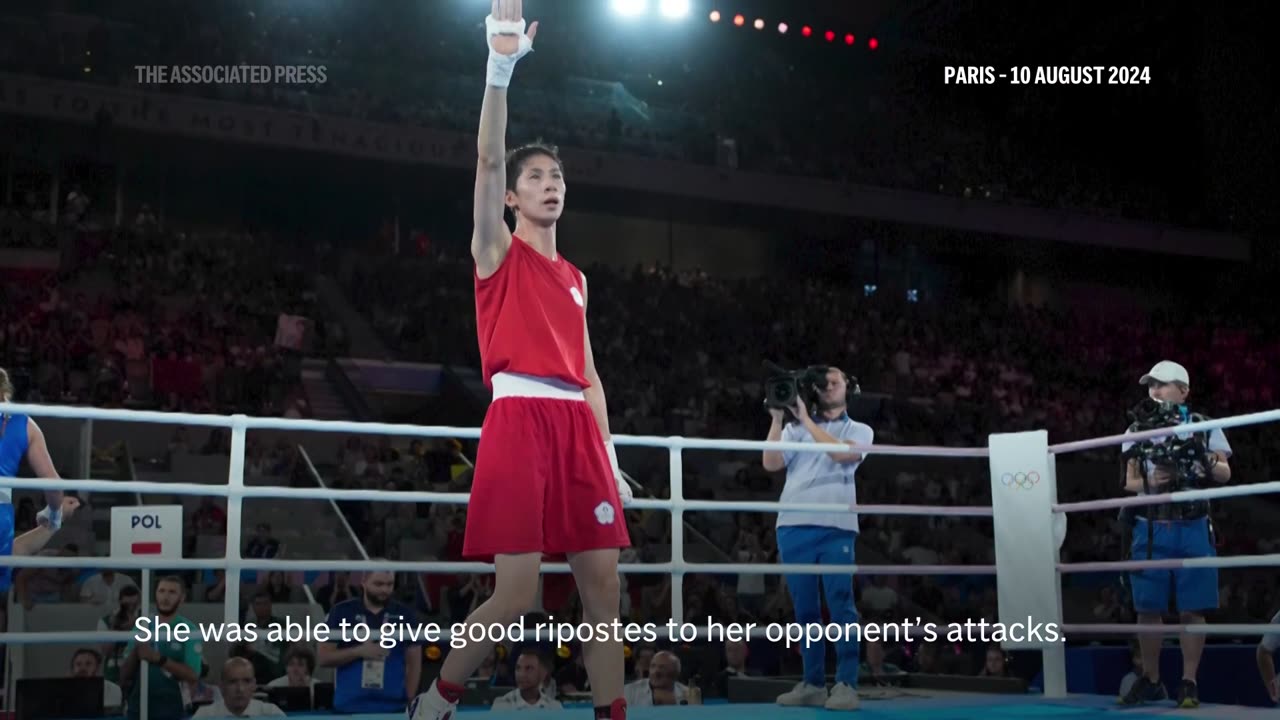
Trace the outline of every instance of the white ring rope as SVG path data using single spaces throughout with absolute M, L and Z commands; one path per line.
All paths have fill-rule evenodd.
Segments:
M 1181 491 L 1141 496 L 1115 498 L 1069 503 L 1055 503 L 1052 507 L 1055 512 L 1073 512 L 1110 509 L 1125 507 L 1215 499 L 1220 498 L 1248 496 L 1280 492 L 1280 480 L 1271 482 Z
M 60 489 L 96 492 L 212 496 L 228 498 L 228 535 L 239 534 L 241 505 L 244 498 L 467 504 L 468 493 L 401 492 L 243 485 L 246 430 L 285 430 L 425 437 L 479 438 L 478 428 L 212 415 L 5 403 L 7 412 L 34 416 L 230 428 L 232 432 L 232 454 L 228 485 L 100 480 L 59 479 Z M 667 510 L 673 512 L 672 557 L 683 557 L 682 519 L 685 511 L 722 512 L 850 512 L 864 514 L 993 517 L 992 507 L 960 506 L 798 504 L 684 500 L 681 451 L 687 449 L 848 452 L 850 445 L 615 435 L 615 444 L 666 448 L 670 454 L 672 500 L 634 500 L 630 508 Z M 97 557 L 12 556 L 5 561 L 9 567 L 155 569 L 166 570 L 227 569 L 229 590 L 239 588 L 239 570 L 325 571 L 388 571 L 492 574 L 495 568 L 488 563 L 354 560 L 289 560 L 240 558 L 238 546 L 228 544 L 225 558 L 167 560 Z M 691 563 L 678 559 L 672 562 L 618 565 L 623 574 L 672 574 L 672 617 L 683 619 L 682 576 L 692 573 L 715 574 L 996 575 L 995 565 L 801 565 L 729 563 Z M 1280 554 L 1116 562 L 1058 563 L 1059 573 L 1114 572 L 1152 568 L 1237 567 L 1280 566 Z M 1280 492 L 1280 481 L 1257 484 L 1053 505 L 1058 513 Z M 1049 446 L 1051 456 L 1177 434 L 1280 421 L 1280 409 L 1127 435 L 1120 435 Z M 1138 626 L 1134 625 L 1063 624 L 1062 631 L 1075 634 L 1188 632 L 1205 635 L 1257 635 L 1276 631 L 1280 625 L 1259 624 Z M 106 642 L 132 639 L 132 632 L 0 633 L 0 644 Z M 923 457 L 990 457 L 989 449 L 876 445 L 855 448 L 865 454 Z M 0 487 L 44 490 L 51 486 L 47 479 L 0 478 Z M 543 572 L 561 574 L 572 572 L 566 563 L 543 564 Z M 229 594 L 226 602 L 229 621 L 236 615 Z M 757 627 L 752 637 L 766 637 Z

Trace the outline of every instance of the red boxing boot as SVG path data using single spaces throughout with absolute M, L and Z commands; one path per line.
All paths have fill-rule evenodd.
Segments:
M 624 698 L 618 698 L 608 707 L 597 707 L 595 715 L 597 720 L 626 720 L 626 710 L 627 706 Z

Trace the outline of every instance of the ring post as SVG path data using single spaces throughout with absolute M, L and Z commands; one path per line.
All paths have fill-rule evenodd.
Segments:
M 1066 696 L 1065 641 L 1063 634 L 1061 580 L 1057 568 L 1061 543 L 1065 536 L 1065 514 L 1054 514 L 1053 505 L 1057 500 L 1055 468 L 1050 461 L 1046 430 L 991 435 L 989 441 L 999 620 L 1006 632 L 1005 649 L 1039 649 L 1043 659 L 1044 697 L 1061 698 Z M 1048 625 L 1053 625 L 1056 642 L 1045 638 Z
M 679 443 L 683 438 L 671 437 L 669 446 L 670 498 L 673 503 L 671 522 L 671 540 L 670 559 L 672 566 L 671 597 L 672 620 L 678 625 L 685 621 L 683 606 L 684 552 L 683 521 L 683 503 L 682 450 Z
M 238 615 L 241 578 L 241 554 L 239 544 L 242 532 L 242 512 L 246 447 L 247 417 L 239 414 L 232 416 L 232 432 L 228 481 L 227 530 L 225 549 L 226 575 L 224 602 L 224 621 L 228 627 L 240 623 Z

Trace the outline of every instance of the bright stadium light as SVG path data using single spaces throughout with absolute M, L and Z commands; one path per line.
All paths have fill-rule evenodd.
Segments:
M 719 22 L 721 18 L 721 13 L 717 10 L 712 10 L 709 16 L 711 22 Z
M 788 29 L 788 25 L 784 22 L 778 24 L 778 31 L 781 35 L 787 33 Z
M 635 17 L 644 13 L 647 9 L 647 0 L 613 0 L 612 5 L 614 11 L 620 15 L 627 17 Z
M 690 12 L 690 4 L 689 0 L 661 0 L 660 5 L 660 11 L 663 16 L 670 19 L 680 19 L 686 17 Z
M 758 30 L 762 30 L 765 25 L 764 20 L 757 18 L 753 24 L 754 28 Z

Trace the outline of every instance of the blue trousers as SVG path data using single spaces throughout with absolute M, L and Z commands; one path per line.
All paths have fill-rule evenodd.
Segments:
M 798 625 L 822 624 L 820 581 L 826 598 L 831 623 L 841 626 L 859 621 L 854 599 L 852 575 L 843 573 L 827 575 L 786 575 Z M 819 526 L 784 526 L 777 529 L 777 544 L 782 564 L 829 564 L 848 565 L 854 563 L 856 532 Z M 849 639 L 836 642 L 837 659 L 836 682 L 856 687 L 860 658 L 858 639 L 850 633 L 841 633 Z M 802 651 L 805 683 L 819 687 L 826 687 L 826 646 L 825 641 L 803 644 Z
M 1218 568 L 1184 568 L 1175 570 L 1161 569 L 1131 571 L 1130 578 L 1135 611 L 1141 613 L 1164 613 L 1168 611 L 1172 592 L 1178 612 L 1201 612 L 1219 608 Z M 1151 522 L 1150 554 L 1152 559 L 1177 559 L 1215 557 L 1216 551 L 1211 540 L 1208 518 L 1193 520 Z M 1146 560 L 1148 555 L 1148 519 L 1136 518 L 1132 536 L 1131 557 L 1135 560 Z

